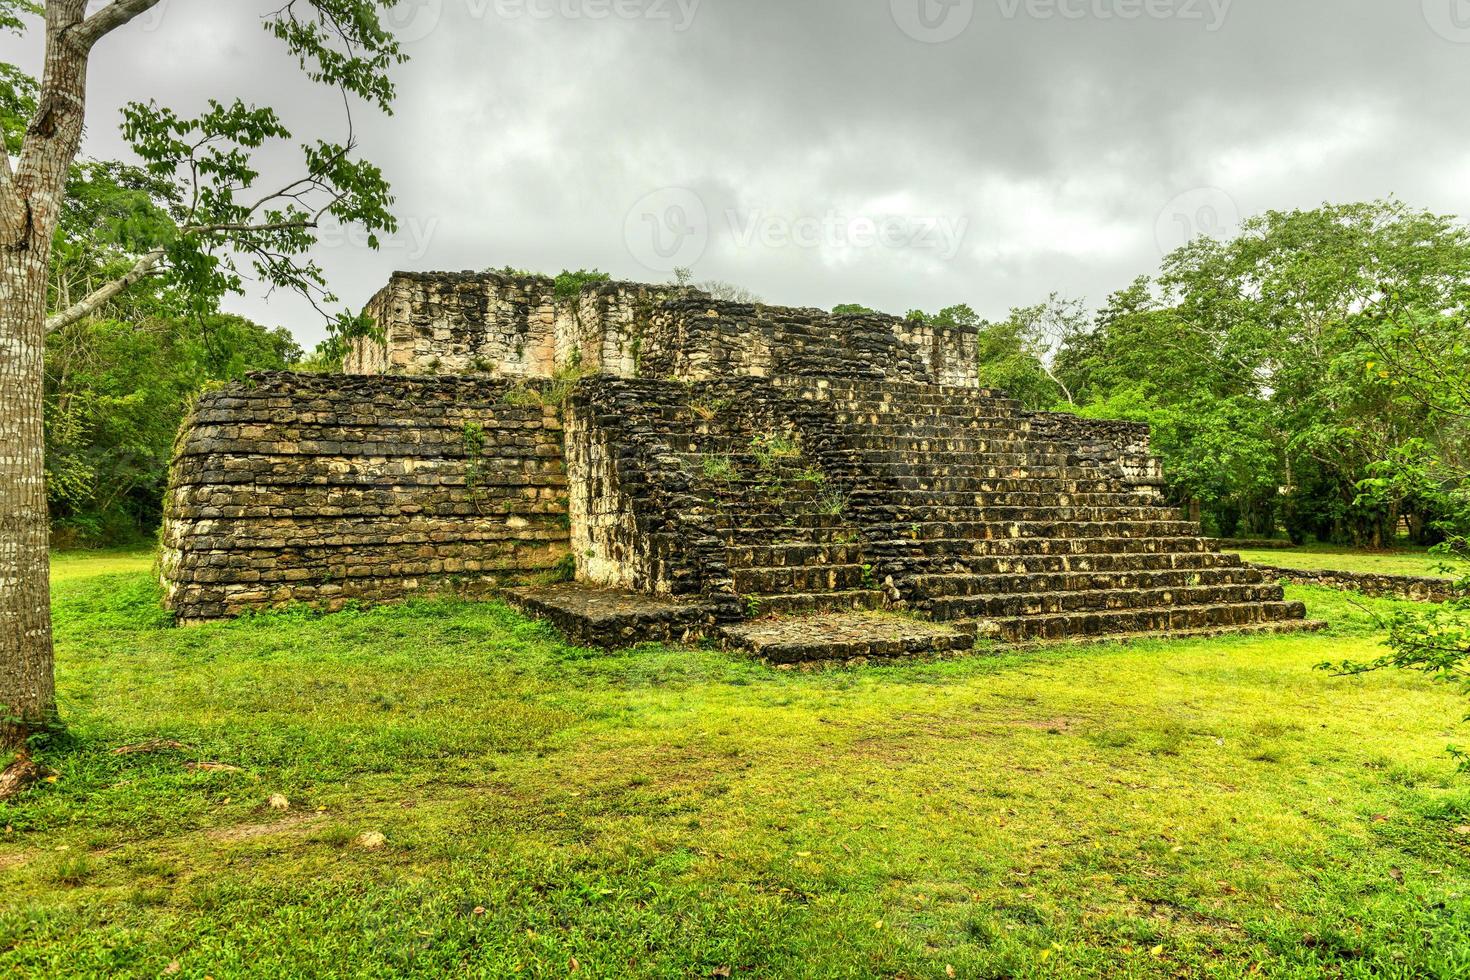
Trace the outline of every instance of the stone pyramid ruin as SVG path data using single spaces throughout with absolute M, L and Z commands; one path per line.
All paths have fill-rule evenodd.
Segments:
M 881 315 L 857 315 L 719 301 L 692 289 L 606 282 L 560 297 L 552 280 L 488 274 L 397 274 L 367 307 L 383 338 L 357 342 L 341 375 L 263 374 L 203 395 L 180 435 L 167 504 L 162 568 L 170 607 L 186 622 L 299 603 L 327 608 L 437 594 L 504 595 L 586 645 L 619 646 L 650 640 L 716 638 L 779 662 L 967 650 L 980 639 L 1016 643 L 1099 637 L 1285 630 L 1307 627 L 1304 607 L 1235 556 L 1222 554 L 1163 499 L 1145 425 L 1033 412 L 976 382 L 976 333 Z

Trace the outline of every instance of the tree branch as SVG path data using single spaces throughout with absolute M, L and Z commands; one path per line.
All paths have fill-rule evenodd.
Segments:
M 76 322 L 93 313 L 143 279 L 157 271 L 166 254 L 166 249 L 156 248 L 142 255 L 124 275 L 101 286 L 79 301 L 49 317 L 46 322 L 46 330 L 48 334 Z M 317 227 L 316 219 L 253 224 L 221 224 L 188 226 L 179 230 L 182 235 L 237 234 L 264 233 L 268 232 Z
M 94 312 L 141 280 L 155 271 L 165 255 L 165 249 L 159 248 L 146 253 L 122 276 L 104 285 L 71 306 L 47 318 L 46 329 L 48 334 L 72 324 Z
M 86 18 L 76 30 L 80 41 L 88 50 L 103 37 L 128 23 L 158 4 L 162 0 L 113 0 L 113 2 Z

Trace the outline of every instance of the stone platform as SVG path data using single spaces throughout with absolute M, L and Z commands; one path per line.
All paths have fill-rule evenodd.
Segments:
M 667 598 L 628 591 L 591 588 L 574 584 L 509 588 L 504 594 L 510 602 L 530 615 L 541 618 L 552 624 L 572 643 L 583 646 L 616 649 L 648 642 L 692 642 L 714 630 L 715 606 L 706 603 L 677 601 Z
M 877 612 L 855 612 L 767 618 L 723 627 L 721 634 L 727 644 L 745 650 L 771 663 L 784 664 L 878 658 L 893 658 L 963 652 L 974 649 L 976 640 L 974 626 L 964 624 L 936 624 L 901 615 Z

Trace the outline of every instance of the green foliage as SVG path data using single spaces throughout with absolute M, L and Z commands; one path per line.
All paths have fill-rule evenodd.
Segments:
M 109 318 L 89 318 L 49 335 L 47 345 L 45 394 L 47 487 L 53 521 L 59 541 L 103 545 L 148 537 L 158 525 L 173 443 L 183 417 L 205 379 L 232 379 L 256 369 L 287 369 L 302 353 L 285 330 L 270 330 L 239 317 L 218 313 L 198 318 L 156 317 L 126 322 Z
M 704 478 L 723 483 L 731 482 L 737 478 L 737 474 L 734 464 L 728 456 L 707 455 L 701 458 L 701 470 Z
M 149 277 L 89 317 L 52 332 L 47 338 L 45 392 L 48 496 L 59 541 L 103 545 L 150 536 L 158 525 L 172 444 L 187 409 L 203 384 L 241 378 L 247 371 L 286 369 L 301 360 L 302 352 L 286 330 L 265 328 L 189 296 L 177 279 Z M 62 308 L 120 275 L 140 254 L 167 241 L 174 232 L 173 222 L 159 203 L 160 181 L 140 168 L 107 161 L 85 161 L 72 168 L 53 250 L 50 280 L 51 303 Z
M 579 298 L 587 286 L 611 281 L 610 275 L 598 270 L 564 270 L 554 278 L 554 294 L 559 300 L 570 301 Z
M 796 460 L 801 457 L 800 447 L 791 437 L 783 433 L 762 433 L 753 437 L 750 443 L 750 450 L 762 470 L 772 471 L 781 463 Z
M 833 307 L 831 311 L 833 315 L 839 316 L 848 315 L 875 315 L 878 311 L 860 304 L 850 303 L 848 304 L 839 304 Z
M 1240 237 L 1226 243 L 1202 238 L 1169 255 L 1157 280 L 1141 279 L 1113 296 L 1099 315 L 1095 333 L 1072 338 L 1058 355 L 1055 367 L 1090 415 L 1118 415 L 1150 422 L 1176 497 L 1200 501 L 1216 531 L 1268 534 L 1282 522 L 1298 541 L 1310 535 L 1377 547 L 1387 544 L 1401 515 L 1425 525 L 1412 500 L 1364 497 L 1357 487 L 1374 465 L 1416 438 L 1442 445 L 1463 428 L 1434 406 L 1410 346 L 1399 342 L 1405 329 L 1423 338 L 1446 338 L 1470 316 L 1470 233 L 1453 221 L 1389 201 L 1264 214 L 1245 222 Z M 1439 374 L 1463 376 L 1470 368 L 1463 342 L 1436 344 Z M 1379 349 L 1392 348 L 1403 363 L 1387 367 Z

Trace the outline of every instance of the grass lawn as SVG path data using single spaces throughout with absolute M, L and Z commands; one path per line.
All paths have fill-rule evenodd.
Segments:
M 38 976 L 247 976 L 1036 977 L 1465 977 L 1470 968 L 1470 790 L 1444 752 L 1466 708 L 1450 689 L 1401 672 L 1344 680 L 1311 669 L 1326 657 L 1370 656 L 1376 645 L 1364 616 L 1335 591 L 1293 590 L 1334 626 L 1327 635 L 1103 646 L 815 672 L 779 672 L 718 651 L 650 647 L 611 655 L 571 648 L 501 604 L 425 604 L 317 618 L 296 612 L 184 630 L 169 627 L 144 558 L 85 577 L 68 558 L 55 587 L 61 705 L 71 733 L 43 755 L 60 777 L 0 807 L 0 974 Z M 115 756 L 112 749 L 152 738 L 179 739 L 189 750 Z
M 1226 549 L 1234 553 L 1239 553 L 1247 562 L 1291 568 L 1431 577 L 1455 577 L 1459 573 L 1443 571 L 1445 560 L 1422 549 L 1405 547 L 1383 552 L 1371 552 L 1331 545 L 1314 544 L 1291 549 L 1271 550 L 1248 550 Z

